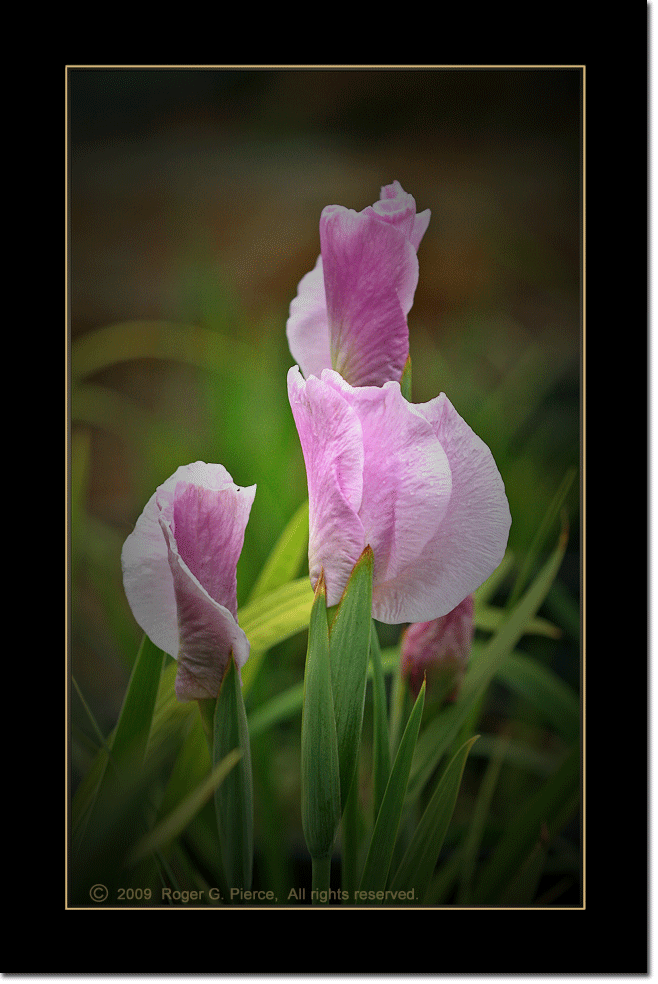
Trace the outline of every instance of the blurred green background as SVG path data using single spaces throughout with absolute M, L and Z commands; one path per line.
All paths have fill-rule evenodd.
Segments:
M 323 206 L 336 203 L 359 210 L 378 199 L 380 187 L 397 179 L 433 217 L 419 250 L 420 278 L 409 319 L 414 402 L 424 402 L 444 391 L 460 413 L 491 448 L 504 478 L 513 518 L 510 546 L 521 559 L 567 469 L 579 467 L 581 323 L 581 73 L 578 69 L 280 70 L 70 68 L 68 76 L 70 259 L 71 459 L 70 667 L 103 734 L 114 726 L 141 635 L 122 594 L 120 548 L 151 493 L 181 464 L 199 459 L 223 463 L 239 485 L 259 485 L 238 570 L 239 601 L 243 601 L 285 523 L 307 495 L 304 465 L 286 394 L 286 371 L 292 363 L 284 333 L 289 303 L 319 253 L 318 221 Z M 565 562 L 543 612 L 563 625 L 561 640 L 534 640 L 539 652 L 577 690 L 580 678 L 578 610 L 580 578 L 579 478 L 575 478 L 567 502 L 571 534 Z M 300 636 L 271 652 L 259 685 L 276 691 L 302 679 L 305 638 Z M 75 690 L 71 696 L 73 786 L 88 767 L 93 730 Z M 291 784 L 287 759 L 269 783 Z M 292 726 L 288 753 L 294 756 L 299 732 Z

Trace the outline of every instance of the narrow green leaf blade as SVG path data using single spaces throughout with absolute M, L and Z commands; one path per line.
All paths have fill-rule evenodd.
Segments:
M 212 769 L 212 726 L 208 735 L 205 731 L 201 716 L 197 715 L 191 721 L 187 733 L 183 735 L 177 751 L 175 761 L 165 787 L 158 808 L 156 823 L 173 811 L 189 794 L 190 790 L 203 783 Z M 215 700 L 210 702 L 214 706 Z
M 580 733 L 580 702 L 576 692 L 550 668 L 515 650 L 498 670 L 497 678 L 508 688 L 526 699 L 541 712 L 543 718 L 564 738 L 569 740 L 576 739 Z
M 425 694 L 425 681 L 424 681 L 411 713 L 400 743 L 372 835 L 360 886 L 362 891 L 378 891 L 385 888 L 392 859 L 414 751 L 424 708 Z
M 164 849 L 183 831 L 239 761 L 242 753 L 236 748 L 217 764 L 203 782 L 197 786 L 143 838 L 134 847 L 129 864 L 135 864 L 152 852 Z
M 287 719 L 297 714 L 302 709 L 304 688 L 301 682 L 292 686 L 251 711 L 249 717 L 250 734 L 254 737 L 262 733 L 277 722 Z M 393 647 L 382 652 L 382 669 L 385 674 L 391 674 L 396 671 L 399 660 L 399 654 L 397 648 Z M 373 666 L 369 664 L 367 674 L 368 680 L 373 678 Z
M 193 701 L 183 702 L 177 700 L 175 692 L 175 680 L 177 673 L 178 665 L 176 660 L 166 658 L 157 695 L 152 724 L 147 750 L 147 757 L 153 754 L 161 744 L 177 734 L 188 725 L 197 712 L 197 708 Z
M 245 694 L 250 690 L 264 655 L 271 647 L 303 630 L 308 626 L 313 598 L 313 593 L 308 576 L 282 585 L 274 590 L 258 597 L 241 608 L 238 613 L 238 621 L 250 642 L 251 650 L 249 658 L 242 669 L 243 690 Z
M 307 626 L 313 601 L 313 591 L 308 577 L 303 577 L 283 585 L 271 592 L 254 600 L 241 608 L 238 613 L 238 620 L 249 639 L 251 646 L 258 650 L 266 649 Z
M 498 590 L 513 567 L 515 559 L 512 552 L 508 547 L 501 562 L 484 583 L 474 592 L 475 605 L 476 611 L 479 604 L 488 603 Z
M 574 743 L 561 765 L 534 796 L 514 816 L 483 867 L 473 894 L 473 903 L 478 904 L 494 904 L 504 898 L 507 889 L 518 884 L 519 876 L 523 877 L 524 866 L 531 864 L 537 844 L 547 844 L 577 812 L 580 802 L 580 743 Z
M 462 746 L 451 760 L 436 787 L 419 823 L 391 884 L 391 891 L 413 891 L 415 901 L 422 903 L 439 857 L 440 852 L 455 806 L 468 753 L 478 736 L 474 736 Z
M 309 521 L 309 503 L 307 499 L 296 511 L 281 534 L 250 593 L 249 603 L 273 591 L 294 579 L 299 572 L 301 564 L 307 552 Z
M 509 658 L 514 647 L 541 605 L 561 565 L 567 541 L 567 531 L 565 527 L 551 556 L 499 629 L 484 646 L 474 645 L 465 679 L 456 701 L 442 712 L 423 732 L 418 741 L 409 784 L 408 798 L 418 795 L 433 772 L 442 756 L 456 737 L 474 702 L 479 699 L 499 670 Z
M 324 578 L 322 573 L 317 584 L 310 619 L 307 657 L 304 680 L 304 698 L 302 712 L 301 753 L 301 807 L 303 831 L 309 852 L 314 860 L 330 856 L 340 819 L 340 786 L 338 752 L 332 693 L 329 639 Z
M 483 631 L 492 632 L 496 631 L 504 621 L 507 613 L 504 609 L 484 604 L 478 604 L 475 609 L 474 618 L 475 626 Z M 561 629 L 546 619 L 535 617 L 529 621 L 526 627 L 527 634 L 545 636 L 551 638 L 560 638 L 562 634 Z
M 543 547 L 549 533 L 559 514 L 576 474 L 576 467 L 568 469 L 534 536 L 509 597 L 507 604 L 510 609 L 514 606 L 528 582 L 534 565 Z
M 400 382 L 401 393 L 408 402 L 412 402 L 412 366 L 411 357 L 408 356 L 404 366 Z
M 215 790 L 215 807 L 222 855 L 227 882 L 230 887 L 249 889 L 251 885 L 253 862 L 253 786 L 249 734 L 239 675 L 232 654 L 216 701 L 214 717 L 213 770 L 236 750 L 240 753 L 240 760 Z
M 252 348 L 236 339 L 197 325 L 189 325 L 160 321 L 131 321 L 109 325 L 83 335 L 76 339 L 71 348 L 71 373 L 74 380 L 84 378 L 115 364 L 146 357 L 187 363 L 216 374 L 234 372 L 239 365 L 246 372 L 254 367 L 254 353 Z
M 383 668 L 378 636 L 374 620 L 371 624 L 371 644 L 370 648 L 373 678 L 373 726 L 374 730 L 373 743 L 373 804 L 375 817 L 379 811 L 390 773 L 390 746 L 387 703 Z
M 470 699 L 483 683 L 488 683 L 509 655 L 519 640 L 528 630 L 528 626 L 543 602 L 555 578 L 562 563 L 568 539 L 568 530 L 565 523 L 562 528 L 557 544 L 547 562 L 504 621 L 498 631 L 481 651 L 480 658 L 470 663 L 462 691 L 463 699 Z
M 136 758 L 145 756 L 152 724 L 159 684 L 164 662 L 164 653 L 145 635 L 142 641 L 131 675 L 112 743 L 112 757 L 118 764 L 127 752 Z
M 152 727 L 157 694 L 165 656 L 145 634 L 142 640 L 131 674 L 117 724 L 105 747 L 100 749 L 73 802 L 74 844 L 75 852 L 79 851 L 84 837 L 99 821 L 99 817 L 113 808 L 112 804 L 125 794 L 123 787 L 135 777 L 125 773 L 140 768 L 144 761 Z
M 481 782 L 466 835 L 460 847 L 459 854 L 460 860 L 458 878 L 457 905 L 468 905 L 470 901 L 470 888 L 476 867 L 486 823 L 502 766 L 510 743 L 509 736 L 495 740 L 493 752 Z
M 363 718 L 369 653 L 372 610 L 372 583 L 374 559 L 372 550 L 368 545 L 353 570 L 330 627 L 330 656 L 334 709 L 339 760 L 341 803 L 345 804 L 358 761 Z

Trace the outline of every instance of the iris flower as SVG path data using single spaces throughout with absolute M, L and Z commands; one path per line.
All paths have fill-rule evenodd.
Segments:
M 245 531 L 256 489 L 237 487 L 223 465 L 197 462 L 179 468 L 152 495 L 123 547 L 122 560 L 124 588 L 135 619 L 154 644 L 177 660 L 176 695 L 180 701 L 217 697 L 231 652 L 239 671 L 249 656 L 249 643 L 237 620 L 237 587 L 236 568 L 243 544 Z
M 336 205 L 324 207 L 320 221 L 321 253 L 313 270 L 306 274 L 299 283 L 297 297 L 291 302 L 287 330 L 290 351 L 305 377 L 320 376 L 324 368 L 336 369 L 352 386 L 380 386 L 389 380 L 399 381 L 409 353 L 408 313 L 412 305 L 418 280 L 417 249 L 431 219 L 429 209 L 417 215 L 415 200 L 395 181 L 381 189 L 381 200 L 359 212 Z
M 474 633 L 474 598 L 470 593 L 455 609 L 440 618 L 425 622 L 412 624 L 403 633 L 401 643 L 401 670 L 403 677 L 408 678 L 414 697 L 419 693 L 425 674 L 442 678 L 454 695 L 466 670 Z
M 328 605 L 338 604 L 353 568 L 367 544 L 374 550 L 373 617 L 385 623 L 424 622 L 446 615 L 487 579 L 502 561 L 512 521 L 503 482 L 489 448 L 460 417 L 444 393 L 425 404 L 410 404 L 402 395 L 398 381 L 388 381 L 382 386 L 352 387 L 336 370 L 324 369 L 320 377 L 304 379 L 297 365 L 288 372 L 288 394 L 306 465 L 309 500 L 309 573 L 313 587 L 324 569 Z

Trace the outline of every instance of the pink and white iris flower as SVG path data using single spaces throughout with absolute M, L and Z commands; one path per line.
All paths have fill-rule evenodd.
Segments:
M 245 530 L 257 487 L 242 488 L 234 484 L 227 470 L 221 465 L 197 462 L 180 467 L 152 495 L 122 549 L 122 563 L 124 588 L 135 619 L 154 644 L 177 660 L 176 695 L 180 701 L 217 697 L 231 652 L 239 671 L 249 656 L 249 643 L 237 620 L 237 588 L 236 567 L 243 545 Z
M 503 482 L 490 450 L 463 420 L 443 393 L 426 404 L 410 404 L 402 395 L 398 381 L 388 381 L 382 386 L 352 387 L 338 372 L 328 369 L 304 379 L 297 365 L 288 372 L 288 394 L 305 461 L 309 498 L 309 573 L 313 587 L 324 569 L 328 605 L 338 604 L 353 568 L 367 544 L 374 550 L 373 617 L 385 623 L 424 622 L 446 615 L 488 578 L 502 560 L 512 522 Z
M 430 221 L 429 209 L 417 215 L 415 200 L 395 181 L 381 189 L 381 199 L 359 212 L 336 205 L 325 206 L 320 217 L 321 253 L 314 268 L 301 279 L 287 322 L 287 334 L 290 350 L 305 377 L 320 376 L 324 368 L 336 369 L 352 386 L 380 386 L 390 380 L 399 381 L 409 353 L 408 313 L 412 305 L 418 280 L 417 249 Z

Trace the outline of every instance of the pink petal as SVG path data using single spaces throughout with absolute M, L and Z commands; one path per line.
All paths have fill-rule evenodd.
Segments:
M 238 664 L 243 665 L 249 650 L 246 638 L 235 622 L 235 570 L 255 490 L 238 488 L 222 465 L 197 462 L 179 468 L 150 498 L 122 550 L 123 579 L 127 598 L 136 620 L 155 645 L 180 661 L 178 689 L 188 700 L 195 696 L 193 683 L 179 681 L 200 673 L 198 687 L 206 697 L 225 666 L 230 641 Z M 198 543 L 193 534 L 194 522 L 198 523 Z M 219 544 L 220 550 L 213 550 L 213 540 Z
M 431 216 L 431 211 L 428 209 L 415 216 L 412 232 L 411 231 L 410 240 L 415 250 L 417 251 L 421 241 L 428 227 Z
M 413 196 L 403 191 L 399 183 L 395 181 L 392 185 L 385 186 L 381 189 L 380 200 L 363 211 L 375 213 L 380 219 L 393 225 L 403 234 L 406 239 L 410 240 L 413 229 L 416 212 L 416 205 Z
M 314 268 L 301 279 L 296 297 L 291 303 L 286 329 L 290 351 L 305 377 L 312 375 L 320 376 L 322 369 L 331 367 L 331 361 L 322 258 L 320 255 Z
M 357 416 L 340 394 L 324 382 L 325 369 L 322 381 L 313 376 L 304 381 L 297 366 L 288 371 L 288 394 L 306 465 L 309 499 L 309 574 L 314 588 L 323 567 L 327 589 L 327 604 L 331 606 L 338 603 L 353 567 L 365 547 L 363 526 L 358 516 L 363 487 L 363 448 L 361 427 Z
M 415 200 L 395 181 L 381 189 L 380 200 L 359 213 L 334 205 L 323 210 L 320 227 L 322 253 L 315 266 L 300 282 L 297 296 L 291 304 L 286 329 L 291 352 L 305 377 L 319 376 L 324 368 L 335 368 L 353 385 L 381 385 L 390 379 L 399 380 L 408 354 L 408 332 L 406 318 L 412 306 L 418 279 L 417 249 L 431 217 L 429 209 L 417 216 Z M 378 223 L 385 228 L 377 230 L 374 223 Z
M 239 669 L 245 664 L 250 648 L 246 636 L 229 610 L 214 600 L 191 572 L 180 556 L 170 525 L 162 517 L 160 523 L 167 545 L 169 562 L 176 601 L 179 630 L 178 670 L 175 684 L 177 697 L 181 701 L 214 697 L 218 695 L 231 651 Z
M 410 240 L 416 251 L 427 228 L 432 214 L 429 209 L 416 216 L 416 204 L 413 196 L 405 192 L 397 180 L 391 184 L 381 188 L 380 201 L 369 207 L 366 211 L 370 209 L 382 219 L 396 226 Z
M 236 568 L 243 546 L 245 530 L 255 493 L 255 487 L 243 490 L 233 486 L 219 490 L 209 489 L 180 481 L 175 490 L 173 517 L 173 526 L 177 548 L 182 560 L 211 597 L 226 608 L 237 618 L 237 591 Z
M 133 531 L 124 542 L 121 558 L 124 587 L 128 601 L 136 621 L 156 646 L 176 659 L 179 644 L 176 602 L 168 558 L 167 546 L 159 524 L 161 510 L 156 500 L 173 505 L 174 490 L 180 478 L 188 476 L 190 465 L 182 466 L 153 493 L 137 521 Z
M 341 206 L 327 206 L 321 215 L 320 230 L 332 367 L 353 385 L 381 385 L 390 379 L 399 380 L 409 352 L 409 339 L 406 318 L 418 280 L 418 264 L 415 250 L 409 241 L 394 225 L 382 221 L 372 212 L 357 213 Z
M 361 425 L 364 452 L 363 475 L 363 491 L 359 517 L 363 525 L 365 540 L 374 551 L 373 615 L 383 621 L 391 621 L 390 610 L 396 591 L 397 578 L 410 568 L 416 568 L 418 558 L 439 529 L 450 503 L 452 483 L 449 462 L 439 440 L 423 415 L 402 397 L 398 383 L 390 382 L 379 388 L 370 387 L 352 388 L 338 374 L 327 371 L 323 375 L 323 381 L 340 393 L 356 413 Z M 396 621 L 408 620 L 396 616 Z
M 296 366 L 288 375 L 289 395 L 307 467 L 311 522 L 309 568 L 314 585 L 322 568 L 327 576 L 329 605 L 337 603 L 363 547 L 369 543 L 374 552 L 373 617 L 387 623 L 426 622 L 450 613 L 494 571 L 504 556 L 511 520 L 502 480 L 490 451 L 459 416 L 444 395 L 427 404 L 414 406 L 402 398 L 399 385 L 391 381 L 380 387 L 352 387 L 337 373 L 329 369 L 305 382 Z
M 436 399 L 415 407 L 428 421 L 445 451 L 450 463 L 452 479 L 452 493 L 448 508 L 437 533 L 426 545 L 415 564 L 396 578 L 394 600 L 388 613 L 391 621 L 423 622 L 447 614 L 486 580 L 503 559 L 511 524 L 511 517 L 502 479 L 489 449 L 457 413 L 444 393 Z

